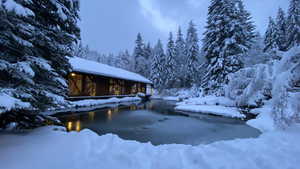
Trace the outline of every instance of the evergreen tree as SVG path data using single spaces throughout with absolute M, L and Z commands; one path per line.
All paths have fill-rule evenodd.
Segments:
M 184 40 L 182 32 L 180 26 L 178 29 L 176 42 L 175 45 L 175 54 L 176 72 L 176 82 L 175 86 L 179 87 L 183 87 L 185 79 L 186 65 L 186 49 L 185 40 Z
M 147 63 L 146 60 L 147 60 L 145 56 L 144 47 L 144 43 L 142 37 L 140 33 L 138 33 L 137 38 L 135 42 L 136 44 L 134 50 L 133 56 L 135 61 L 134 68 L 135 72 L 140 74 L 144 76 L 146 76 L 146 70 L 145 68 Z
M 283 12 L 282 8 L 279 8 L 276 20 L 277 32 L 277 38 L 276 42 L 279 49 L 279 50 L 284 51 L 288 50 L 287 49 L 287 22 L 286 24 L 287 20 L 284 11 Z
M 145 60 L 146 64 L 145 62 L 145 69 L 144 67 L 145 71 L 145 75 L 146 77 L 150 77 L 151 66 L 150 62 L 151 64 L 152 57 L 153 53 L 152 55 L 152 50 L 153 50 L 150 43 L 148 43 L 144 48 L 144 52 Z
M 295 46 L 299 46 L 300 44 L 300 0 L 291 0 L 288 12 L 288 26 L 287 30 L 288 34 L 287 45 L 288 43 L 288 48 L 291 48 Z
M 199 64 L 198 62 L 199 52 L 199 47 L 198 43 L 199 41 L 197 33 L 197 31 L 193 22 L 192 21 L 189 23 L 189 27 L 187 32 L 186 41 L 186 55 L 187 59 L 186 62 L 187 69 L 186 76 L 187 74 L 186 82 L 188 86 L 192 86 L 192 83 L 195 83 L 197 79 L 197 72 Z
M 255 28 L 254 24 L 252 20 L 251 14 L 246 10 L 244 5 L 242 1 L 243 0 L 236 0 L 236 2 L 233 1 L 233 3 L 237 3 L 237 15 L 240 19 L 241 25 L 239 26 L 243 26 L 243 28 L 245 35 L 244 35 L 246 39 L 245 38 L 245 42 L 246 46 L 251 46 L 251 45 L 253 41 L 253 37 L 254 39 L 256 35 L 255 32 Z
M 176 78 L 175 75 L 176 72 L 175 71 L 176 67 L 175 69 L 175 44 L 173 39 L 173 35 L 170 31 L 169 38 L 167 46 L 166 55 L 166 59 L 164 67 L 164 73 L 166 78 L 164 79 L 165 81 L 165 86 L 168 88 L 172 88 L 174 86 L 175 78 Z
M 209 7 L 207 23 L 206 30 L 204 34 L 203 47 L 204 55 L 208 61 L 207 69 L 207 73 L 203 79 L 203 86 L 209 88 L 212 92 L 216 89 L 220 89 L 224 83 L 228 82 L 227 75 L 236 71 L 243 67 L 243 63 L 241 61 L 241 54 L 242 54 L 248 51 L 252 44 L 253 32 L 253 27 L 251 23 L 249 13 L 246 14 L 246 10 L 241 7 L 242 1 L 220 0 L 212 0 Z
M 131 71 L 132 69 L 132 60 L 131 55 L 130 55 L 128 50 L 125 50 L 125 52 L 121 52 L 120 57 L 119 55 L 120 59 L 121 64 L 120 62 L 120 68 L 124 68 L 123 69 Z
M 278 38 L 277 27 L 272 17 L 269 17 L 269 22 L 267 30 L 265 34 L 265 38 L 264 42 L 265 46 L 264 50 L 265 52 L 270 51 L 277 49 L 278 49 L 277 40 Z
M 16 122 L 19 127 L 30 128 L 38 126 L 45 122 L 46 117 L 38 113 L 50 107 L 56 106 L 60 106 L 65 103 L 64 99 L 67 95 L 67 84 L 64 78 L 71 69 L 67 57 L 72 55 L 74 47 L 74 43 L 79 39 L 80 31 L 76 24 L 78 19 L 79 2 L 75 0 L 30 1 L 26 0 L 0 0 L 0 46 L 1 50 L 0 55 L 0 92 L 1 98 L 5 97 L 12 102 L 14 108 L 0 108 L 0 127 L 4 127 L 11 122 Z
M 165 56 L 162 44 L 160 40 L 159 40 L 153 51 L 153 56 L 151 64 L 151 79 L 153 83 L 155 88 L 159 90 L 160 90 L 164 87 L 164 83 L 163 70 L 164 70 L 163 63 L 165 63 Z

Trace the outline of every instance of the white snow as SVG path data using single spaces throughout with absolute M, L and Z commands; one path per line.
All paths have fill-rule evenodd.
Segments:
M 262 132 L 267 132 L 274 131 L 276 129 L 273 118 L 272 119 L 271 109 L 272 111 L 271 107 L 265 107 L 263 108 L 262 108 L 251 110 L 255 112 L 256 111 L 261 113 L 254 119 L 247 121 L 247 123 L 248 125 L 258 129 Z
M 141 98 L 139 97 L 125 97 L 123 98 L 112 98 L 108 99 L 94 100 L 87 100 L 75 101 L 71 103 L 73 105 L 71 106 L 78 107 L 87 107 L 100 105 L 105 104 L 117 103 L 126 102 L 130 102 L 141 101 Z
M 78 72 L 86 73 L 104 76 L 117 78 L 122 79 L 129 80 L 146 83 L 151 84 L 152 82 L 146 78 L 138 74 L 121 69 L 110 66 L 100 63 L 76 57 L 74 57 L 69 60 L 73 68 L 73 71 Z
M 35 16 L 35 14 L 29 9 L 24 7 L 18 3 L 15 2 L 15 0 L 6 0 L 3 4 L 4 8 L 9 11 L 14 11 L 17 15 L 24 16 Z
M 171 96 L 167 96 L 165 97 L 160 98 L 167 101 L 180 101 L 180 97 Z
M 27 102 L 23 102 L 20 100 L 10 96 L 4 93 L 0 93 L 0 114 L 4 112 L 11 111 L 9 110 L 16 109 L 25 109 L 30 107 L 31 105 L 31 104 Z
M 175 108 L 177 110 L 190 112 L 208 114 L 212 114 L 217 115 L 234 118 L 245 118 L 245 115 L 240 113 L 237 108 L 231 107 L 220 106 L 208 105 L 180 105 Z
M 203 97 L 201 97 L 191 98 L 187 99 L 182 102 L 178 103 L 178 105 L 186 104 L 199 105 L 217 105 L 228 106 L 232 107 L 235 106 L 235 102 L 226 97 L 207 96 Z
M 0 154 L 1 158 L 1 168 L 6 169 L 18 169 L 22 168 L 31 169 L 57 169 L 61 168 L 88 169 L 209 169 L 287 169 L 297 169 L 300 165 L 300 148 L 299 144 L 300 136 L 300 125 L 296 124 L 284 131 L 276 131 L 262 134 L 259 138 L 241 139 L 226 141 L 221 141 L 206 145 L 193 146 L 187 145 L 170 145 L 154 146 L 149 143 L 140 143 L 133 141 L 125 141 L 114 135 L 108 134 L 103 136 L 99 136 L 90 130 L 84 130 L 78 133 L 74 132 L 68 133 L 57 127 L 55 132 L 53 127 L 48 127 L 40 128 L 26 134 L 1 134 Z

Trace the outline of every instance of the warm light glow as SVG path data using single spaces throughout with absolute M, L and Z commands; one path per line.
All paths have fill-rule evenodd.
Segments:
M 88 115 L 90 121 L 93 121 L 95 118 L 95 112 L 89 112 Z
M 75 73 L 71 73 L 71 76 L 74 77 L 77 75 Z
M 108 120 L 112 120 L 112 110 L 109 109 L 107 112 Z
M 76 124 L 76 131 L 78 131 L 78 133 L 81 129 L 81 125 L 80 121 L 77 121 Z
M 68 132 L 69 131 L 73 130 L 72 129 L 72 122 L 68 122 L 67 125 Z

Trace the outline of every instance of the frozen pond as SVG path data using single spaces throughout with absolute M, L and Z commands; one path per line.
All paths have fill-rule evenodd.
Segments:
M 100 135 L 111 133 L 115 134 L 124 139 L 129 140 L 135 140 L 141 142 L 150 142 L 155 145 L 176 143 L 181 144 L 189 144 L 194 145 L 210 143 L 216 141 L 243 138 L 257 137 L 261 134 L 259 131 L 245 124 L 245 122 L 240 120 L 207 115 L 174 112 L 174 102 L 170 102 L 158 100 L 154 100 L 146 103 L 136 105 L 136 104 L 111 108 L 107 108 L 94 111 L 77 113 L 68 113 L 56 115 L 59 117 L 69 130 L 74 130 L 78 131 L 87 128 L 92 130 Z

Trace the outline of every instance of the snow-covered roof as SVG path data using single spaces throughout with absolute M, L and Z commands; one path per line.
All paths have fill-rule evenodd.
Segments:
M 69 61 L 73 69 L 73 71 L 78 72 L 91 74 L 104 76 L 109 77 L 113 77 L 115 78 L 127 80 L 139 82 L 150 84 L 152 84 L 152 82 L 146 78 L 136 73 L 130 72 L 123 69 L 118 68 L 103 64 L 97 62 L 84 59 L 77 57 L 72 57 L 74 58 L 70 58 Z

